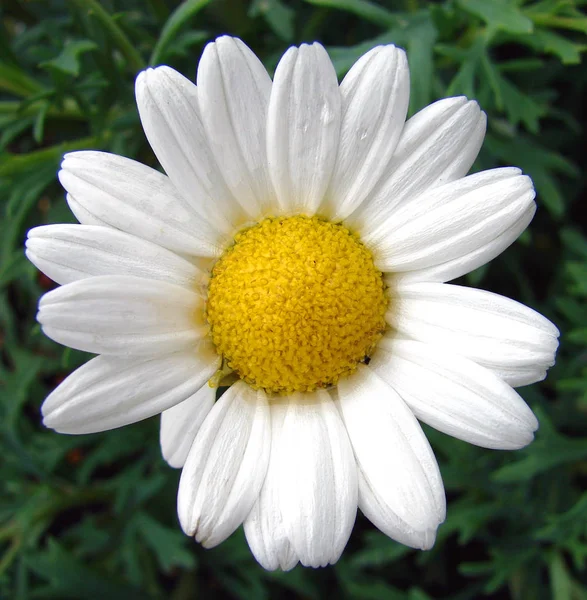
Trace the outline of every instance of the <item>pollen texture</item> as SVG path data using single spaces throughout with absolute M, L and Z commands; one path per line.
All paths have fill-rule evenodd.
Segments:
M 227 365 L 254 388 L 260 388 L 271 394 L 281 394 L 329 387 L 354 370 L 369 355 L 385 330 L 384 316 L 388 305 L 382 274 L 375 268 L 371 254 L 356 236 L 343 226 L 313 217 L 296 216 L 280 218 L 268 218 L 240 233 L 214 266 L 210 280 L 207 309 L 213 342 Z

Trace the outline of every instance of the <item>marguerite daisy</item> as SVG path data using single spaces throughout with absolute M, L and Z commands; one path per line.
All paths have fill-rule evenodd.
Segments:
M 461 97 L 438 101 L 406 121 L 410 77 L 404 52 L 393 46 L 378 46 L 360 58 L 340 85 L 325 49 L 319 44 L 290 48 L 279 62 L 273 82 L 256 56 L 238 39 L 223 37 L 206 47 L 198 68 L 197 86 L 166 65 L 138 75 L 135 94 L 145 133 L 166 175 L 121 156 L 92 151 L 67 154 L 59 176 L 79 225 L 50 225 L 30 230 L 26 253 L 33 263 L 62 286 L 41 298 L 38 319 L 48 337 L 68 346 L 99 355 L 70 375 L 43 403 L 44 424 L 60 432 L 79 434 L 119 427 L 161 413 L 161 447 L 169 464 L 182 469 L 177 508 L 183 530 L 207 547 L 217 545 L 243 524 L 253 554 L 266 569 L 291 569 L 297 562 L 314 567 L 336 562 L 349 538 L 358 507 L 378 528 L 401 543 L 429 549 L 445 516 L 445 496 L 437 463 L 417 419 L 460 439 L 489 448 L 514 449 L 528 445 L 538 424 L 532 412 L 513 388 L 543 379 L 557 349 L 558 329 L 535 311 L 496 294 L 445 283 L 489 261 L 511 244 L 529 223 L 535 211 L 533 183 L 516 168 L 501 168 L 466 176 L 483 142 L 486 118 L 476 103 Z M 216 387 L 231 385 L 217 401 Z

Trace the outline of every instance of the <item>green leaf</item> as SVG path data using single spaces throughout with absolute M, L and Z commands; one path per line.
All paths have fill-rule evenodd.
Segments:
M 249 10 L 249 16 L 254 18 L 259 16 L 263 17 L 274 32 L 279 38 L 287 42 L 291 42 L 294 37 L 295 10 L 288 6 L 280 0 L 253 0 Z
M 567 568 L 562 557 L 559 553 L 554 552 L 549 561 L 549 568 L 551 588 L 552 598 L 554 600 L 572 600 L 572 582 Z
M 412 14 L 397 13 L 396 23 L 390 30 L 378 37 L 352 47 L 342 48 L 327 48 L 338 75 L 344 75 L 359 57 L 378 45 L 388 44 L 392 43 L 400 47 L 406 48 L 411 75 L 410 114 L 415 112 L 429 103 L 432 96 L 432 86 L 434 79 L 433 56 L 434 47 L 437 37 L 437 31 L 428 11 L 422 11 Z
M 457 0 L 457 5 L 464 10 L 480 18 L 487 23 L 490 29 L 501 30 L 515 34 L 525 34 L 532 33 L 534 27 L 532 20 L 525 16 L 515 4 L 508 0 Z
M 408 600 L 409 596 L 388 584 L 383 577 L 376 575 L 367 576 L 359 574 L 353 569 L 348 567 L 344 561 L 340 561 L 336 566 L 336 570 L 341 586 L 345 592 L 344 597 L 354 600 Z
M 76 77 L 80 74 L 81 64 L 81 57 L 86 53 L 94 50 L 98 48 L 97 44 L 89 40 L 79 40 L 77 41 L 70 41 L 66 43 L 61 52 L 57 57 L 51 60 L 40 63 L 41 67 L 57 71 L 64 74 Z
M 24 154 L 11 154 L 5 153 L 0 156 L 2 160 L 0 163 L 0 177 L 12 177 L 20 175 L 27 172 L 34 171 L 40 167 L 50 166 L 56 174 L 62 157 L 65 153 L 70 151 L 90 148 L 95 149 L 103 147 L 106 139 L 88 138 L 80 138 L 74 141 L 63 143 L 59 145 L 50 147 Z M 105 138 L 109 137 L 106 133 Z
M 90 457 L 84 461 L 83 465 L 78 472 L 79 481 L 83 483 L 89 481 L 91 476 L 98 467 L 112 464 L 124 457 L 134 454 L 138 445 L 142 438 L 141 431 L 136 427 L 124 432 L 118 429 L 109 431 L 105 434 L 95 448 Z M 129 492 L 138 492 L 131 487 Z
M 546 515 L 546 524 L 535 532 L 534 536 L 536 540 L 556 545 L 570 554 L 577 569 L 583 570 L 587 561 L 587 493 L 583 493 L 577 502 L 568 511 Z
M 407 53 L 411 76 L 410 103 L 410 115 L 429 104 L 432 99 L 432 86 L 434 78 L 434 70 L 433 57 L 434 47 L 438 34 L 436 27 L 427 10 L 410 17 L 406 27 L 393 29 L 391 33 L 394 37 L 396 44 L 405 45 Z
M 5 206 L 4 224 L 6 228 L 0 241 L 1 262 L 9 263 L 19 236 L 19 231 L 24 221 L 43 191 L 55 178 L 56 171 L 51 163 L 42 163 L 29 171 L 13 185 Z
M 566 266 L 566 270 L 574 282 L 571 288 L 573 295 L 583 297 L 587 297 L 587 264 L 582 262 L 568 262 Z
M 526 7 L 524 11 L 527 16 L 530 17 L 535 24 L 543 27 L 565 29 L 577 31 L 587 34 L 587 18 L 578 5 L 582 3 L 571 0 L 542 0 Z
M 270 581 L 275 582 L 297 594 L 298 597 L 310 600 L 320 600 L 321 596 L 315 581 L 308 569 L 296 568 L 291 571 L 285 572 L 278 570 L 272 571 L 268 571 L 263 575 Z
M 30 388 L 41 371 L 44 361 L 43 357 L 34 354 L 22 348 L 17 347 L 12 352 L 10 357 L 13 364 L 13 368 L 3 382 L 4 388 L 10 401 L 6 407 L 6 412 L 3 419 L 3 426 L 13 425 L 20 415 L 20 407 L 25 403 L 28 398 Z M 20 252 L 15 255 L 19 258 L 23 258 L 23 254 Z M 0 268 L 4 271 L 4 266 Z
M 145 600 L 145 595 L 135 588 L 126 585 L 112 580 L 103 574 L 87 567 L 64 549 L 57 541 L 50 539 L 47 552 L 34 555 L 27 559 L 27 566 L 40 577 L 50 582 L 50 589 L 53 594 L 60 595 L 52 597 L 69 598 L 83 600 L 95 600 L 99 598 L 107 598 L 111 600 Z
M 437 49 L 440 53 L 453 59 L 461 63 L 457 73 L 448 86 L 446 93 L 449 96 L 458 95 L 462 94 L 470 98 L 476 97 L 476 79 L 478 76 L 481 61 L 485 53 L 485 41 L 481 38 L 477 38 L 469 48 L 465 50 L 444 45 L 439 45 Z
M 411 549 L 391 539 L 379 532 L 370 531 L 364 537 L 364 547 L 359 550 L 348 560 L 353 569 L 359 569 L 367 567 L 380 567 L 394 562 L 412 551 Z
M 144 63 L 140 54 L 113 17 L 97 0 L 72 0 L 83 14 L 91 17 L 98 24 L 104 33 L 118 49 L 125 58 L 128 64 L 133 71 L 138 72 L 144 68 Z
M 350 12 L 361 18 L 374 23 L 382 27 L 391 27 L 397 25 L 401 17 L 375 3 L 364 0 L 305 0 L 307 3 L 319 6 L 333 8 Z
M 2 90 L 20 97 L 28 97 L 45 91 L 43 86 L 39 84 L 18 67 L 4 63 L 0 61 L 0 90 Z
M 434 46 L 438 33 L 433 22 L 428 18 L 417 24 L 413 24 L 406 33 L 409 39 L 406 48 L 408 55 L 408 62 L 410 66 L 411 81 L 410 90 L 410 115 L 414 113 L 428 105 L 432 99 L 432 83 L 434 79 L 434 64 L 433 60 Z
M 513 579 L 515 575 L 526 565 L 532 562 L 539 550 L 536 547 L 524 548 L 509 547 L 504 549 L 500 548 L 490 549 L 491 561 L 472 563 L 462 562 L 458 571 L 467 576 L 476 577 L 480 575 L 487 575 L 489 578 L 483 589 L 486 595 L 493 594 L 509 580 Z
M 163 27 L 153 50 L 148 64 L 152 66 L 156 66 L 164 62 L 167 50 L 182 28 L 186 27 L 191 19 L 207 5 L 209 4 L 211 0 L 186 0 L 173 11 Z
M 453 503 L 445 521 L 438 534 L 444 538 L 457 532 L 459 536 L 459 544 L 464 545 L 474 538 L 496 515 L 500 508 L 494 503 L 482 502 L 466 498 L 458 502 Z
M 0 152 L 4 150 L 9 144 L 35 123 L 35 117 L 17 118 L 15 115 L 8 118 L 5 125 L 3 122 L 2 133 L 0 137 Z
M 562 174 L 572 177 L 578 177 L 578 169 L 561 155 L 542 146 L 539 141 L 519 134 L 511 138 L 498 137 L 490 133 L 485 139 L 485 147 L 489 150 L 505 164 L 514 164 L 518 166 L 531 176 L 538 192 L 537 204 L 543 203 L 551 214 L 556 218 L 560 218 L 565 212 L 565 200 L 556 176 Z
M 564 465 L 587 459 L 587 444 L 584 440 L 570 438 L 556 432 L 546 414 L 542 411 L 537 411 L 540 427 L 535 440 L 532 444 L 516 455 L 518 459 L 513 462 L 502 467 L 493 473 L 492 480 L 501 483 L 511 483 L 528 481 L 545 472 Z
M 193 52 L 194 47 L 208 40 L 210 36 L 209 32 L 197 30 L 191 30 L 179 34 L 166 48 L 166 57 L 189 57 Z
M 361 56 L 379 44 L 386 44 L 393 43 L 393 35 L 389 32 L 355 46 L 345 47 L 327 47 L 329 56 L 339 77 L 343 77 L 346 73 L 357 60 Z
M 8 452 L 11 459 L 16 459 L 20 466 L 23 475 L 31 475 L 45 481 L 46 475 L 31 455 L 27 448 L 25 448 L 14 432 L 10 431 L 3 425 L 0 429 L 0 440 L 4 449 Z
M 48 112 L 50 106 L 48 102 L 41 102 L 40 107 L 34 122 L 33 129 L 33 137 L 37 143 L 41 144 L 43 137 L 45 122 Z
M 563 64 L 579 64 L 581 61 L 581 53 L 587 50 L 587 44 L 579 44 L 554 32 L 541 29 L 537 29 L 532 35 L 520 37 L 520 41 L 542 52 L 552 54 L 558 57 Z
M 567 340 L 578 345 L 587 346 L 587 327 L 582 328 L 570 331 L 566 337 Z
M 560 233 L 561 239 L 567 248 L 587 261 L 587 239 L 576 229 L 570 227 L 562 229 Z
M 527 94 L 522 93 L 519 88 L 507 79 L 499 75 L 495 78 L 501 91 L 501 96 L 506 114 L 510 123 L 515 126 L 519 123 L 523 123 L 530 132 L 536 134 L 539 130 L 539 120 L 547 114 L 547 106 L 540 104 Z
M 169 573 L 173 567 L 183 567 L 190 568 L 195 565 L 195 555 L 187 550 L 187 543 L 193 543 L 193 541 L 177 529 L 169 529 L 145 513 L 140 511 L 133 519 L 134 525 L 138 533 L 155 554 L 159 564 L 164 572 Z

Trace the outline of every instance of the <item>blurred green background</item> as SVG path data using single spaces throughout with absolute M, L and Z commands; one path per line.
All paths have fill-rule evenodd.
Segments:
M 587 598 L 587 485 L 587 241 L 584 235 L 586 146 L 583 131 L 587 70 L 580 62 L 587 45 L 587 21 L 582 0 L 449 0 L 445 2 L 340 0 L 203 0 L 180 2 L 169 0 L 3 0 L 0 4 L 0 201 L 3 213 L 0 235 L 0 394 L 0 598 L 21 600 L 31 598 L 81 599 L 318 598 L 417 600 L 486 598 L 578 600 Z M 38 297 L 55 285 L 25 260 L 22 246 L 28 228 L 43 223 L 73 222 L 55 175 L 64 151 L 101 148 L 157 166 L 142 131 L 133 97 L 134 75 L 147 65 L 169 64 L 193 79 L 204 44 L 223 33 L 240 36 L 261 58 L 271 72 L 287 46 L 317 39 L 326 46 L 341 78 L 359 56 L 376 44 L 395 43 L 408 51 L 412 80 L 410 114 L 439 97 L 462 94 L 477 99 L 488 115 L 488 134 L 475 170 L 504 165 L 521 166 L 536 182 L 538 211 L 531 227 L 504 255 L 465 278 L 464 282 L 513 297 L 543 312 L 560 327 L 562 335 L 557 365 L 543 384 L 520 389 L 542 422 L 534 444 L 514 454 L 480 449 L 427 429 L 441 468 L 448 496 L 448 516 L 433 550 L 420 553 L 389 540 L 360 515 L 347 549 L 337 565 L 316 571 L 299 567 L 287 574 L 266 572 L 252 559 L 241 530 L 218 548 L 207 552 L 180 532 L 174 504 L 179 474 L 164 464 L 158 446 L 158 418 L 107 433 L 75 437 L 59 435 L 41 427 L 39 407 L 46 394 L 88 357 L 60 347 L 44 337 L 34 319 Z

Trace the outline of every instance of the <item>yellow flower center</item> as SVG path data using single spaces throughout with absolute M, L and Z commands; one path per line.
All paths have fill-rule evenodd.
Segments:
M 310 391 L 335 385 L 340 378 L 353 372 L 359 363 L 367 358 L 385 330 L 385 314 L 388 302 L 381 272 L 376 269 L 370 251 L 346 227 L 314 217 L 296 216 L 280 218 L 268 218 L 237 234 L 233 245 L 227 249 L 214 266 L 209 286 L 207 312 L 213 342 L 226 365 L 252 386 L 273 394 Z

